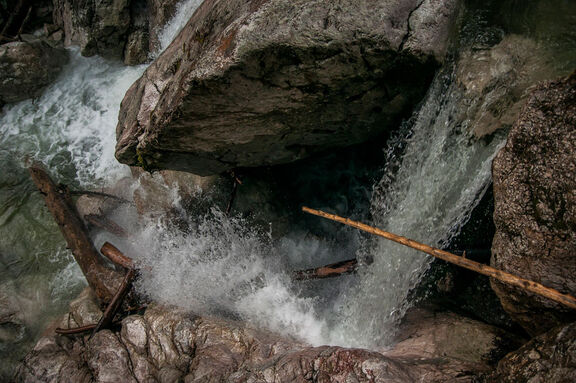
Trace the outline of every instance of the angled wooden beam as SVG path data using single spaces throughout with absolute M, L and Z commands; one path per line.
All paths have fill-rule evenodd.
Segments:
M 505 283 L 547 298 L 576 310 L 576 298 L 568 294 L 565 294 L 536 282 L 532 281 L 468 259 L 418 242 L 362 223 L 318 210 L 313 209 L 306 207 L 302 207 L 304 212 L 338 222 L 387 239 L 428 254 L 440 259 L 493 278 Z

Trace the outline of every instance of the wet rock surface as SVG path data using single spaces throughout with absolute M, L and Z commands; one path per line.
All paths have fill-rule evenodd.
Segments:
M 537 282 L 565 293 L 576 294 L 576 205 L 576 75 L 567 79 L 543 84 L 534 89 L 518 119 L 511 131 L 507 143 L 494 160 L 493 167 L 495 210 L 494 218 L 496 229 L 492 250 L 492 266 Z M 491 283 L 507 312 L 532 335 L 539 334 L 553 327 L 576 319 L 575 312 L 545 299 L 496 282 Z
M 487 378 L 487 382 L 501 383 L 546 382 L 571 382 L 576 381 L 576 322 L 565 326 L 557 328 L 535 338 L 518 350 L 507 355 L 499 364 L 495 372 Z
M 507 35 L 496 45 L 489 47 L 474 47 L 461 53 L 457 63 L 456 75 L 458 84 L 463 91 L 463 98 L 461 102 L 467 106 L 462 117 L 469 120 L 474 134 L 478 138 L 489 135 L 502 128 L 510 128 L 517 118 L 522 107 L 526 100 L 526 90 L 531 86 L 550 77 L 553 65 L 553 58 L 542 45 L 527 37 L 518 35 Z
M 433 41 L 446 39 L 457 2 L 405 1 L 371 3 L 351 1 L 337 4 L 325 1 L 297 2 L 283 0 L 243 2 L 242 1 L 205 1 L 175 40 L 128 91 L 122 104 L 117 131 L 117 158 L 122 162 L 147 168 L 186 170 L 203 176 L 238 167 L 250 167 L 291 162 L 329 148 L 346 146 L 366 140 L 386 130 L 420 100 L 437 66 L 436 57 L 443 57 L 445 47 L 433 45 Z
M 26 35 L 22 40 L 0 45 L 0 104 L 16 102 L 38 96 L 46 86 L 50 84 L 58 75 L 68 60 L 68 56 L 65 50 L 54 45 L 54 43 L 44 39 Z
M 50 382 L 63 381 L 86 382 L 175 382 L 238 381 L 261 382 L 307 381 L 338 382 L 348 381 L 367 382 L 381 381 L 392 382 L 469 382 L 490 369 L 493 355 L 506 335 L 493 327 L 452 314 L 423 309 L 412 312 L 402 326 L 398 345 L 391 350 L 382 352 L 328 346 L 314 347 L 265 331 L 252 329 L 247 325 L 221 319 L 194 316 L 178 309 L 152 305 L 143 315 L 134 315 L 124 318 L 120 328 L 100 331 L 89 343 L 86 337 L 69 337 L 48 335 L 41 339 L 19 367 L 15 379 L 19 382 Z M 71 313 L 65 316 L 59 325 L 63 327 L 74 327 L 88 322 L 101 314 L 87 290 L 71 306 Z
M 79 45 L 83 56 L 99 55 L 106 58 L 122 59 L 124 47 L 130 25 L 130 0 L 105 0 L 96 2 L 91 0 L 54 0 L 54 22 L 65 31 L 65 45 Z

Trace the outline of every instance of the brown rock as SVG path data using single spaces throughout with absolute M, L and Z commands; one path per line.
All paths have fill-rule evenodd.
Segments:
M 554 329 L 535 338 L 518 350 L 507 355 L 499 364 L 495 372 L 488 378 L 486 382 L 503 383 L 553 382 L 576 382 L 576 322 L 566 326 Z
M 79 381 L 108 382 L 112 381 L 171 382 L 177 381 L 194 382 L 240 381 L 257 382 L 315 381 L 322 382 L 471 382 L 479 374 L 489 369 L 488 355 L 493 351 L 501 334 L 490 326 L 449 314 L 439 314 L 426 311 L 415 312 L 399 345 L 385 353 L 359 349 L 349 349 L 331 346 L 314 347 L 265 331 L 252 329 L 241 323 L 212 318 L 199 318 L 177 309 L 153 306 L 143 315 L 135 315 L 125 318 L 120 332 L 100 331 L 89 343 L 80 338 L 68 338 L 60 336 L 48 336 L 41 339 L 19 368 L 15 379 L 20 382 L 36 382 Z
M 507 143 L 494 160 L 493 167 L 495 209 L 494 218 L 496 229 L 492 250 L 491 265 L 566 293 L 576 295 L 576 196 L 576 76 L 572 75 L 569 79 L 541 84 L 531 94 L 519 118 L 511 130 Z M 493 281 L 492 285 L 507 312 L 533 336 L 561 324 L 576 319 L 574 311 L 545 299 Z
M 434 57 L 443 57 L 444 47 L 434 48 L 432 41 L 444 40 L 456 8 L 456 0 L 441 2 L 427 1 L 347 1 L 343 2 L 270 0 L 234 1 L 211 0 L 203 3 L 175 40 L 128 91 L 122 104 L 117 131 L 118 141 L 116 155 L 121 162 L 146 168 L 186 170 L 203 176 L 242 166 L 258 166 L 291 162 L 327 148 L 345 146 L 364 141 L 384 131 L 419 100 L 430 81 L 436 66 Z
M 45 87 L 55 79 L 68 60 L 67 52 L 63 49 L 54 46 L 45 40 L 27 36 L 26 40 L 0 45 L 0 104 L 20 101 L 39 96 Z

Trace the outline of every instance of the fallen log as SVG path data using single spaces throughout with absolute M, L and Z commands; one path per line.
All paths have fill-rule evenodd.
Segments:
M 118 285 L 120 276 L 113 270 L 106 267 L 104 260 L 95 249 L 86 229 L 75 208 L 70 202 L 66 192 L 57 186 L 52 180 L 41 164 L 36 163 L 29 168 L 30 175 L 36 186 L 44 197 L 45 203 L 53 216 L 67 242 L 68 247 L 72 252 L 88 283 L 94 292 L 100 304 L 109 303 L 113 296 L 114 286 Z
M 64 329 L 59 327 L 55 329 L 55 333 L 62 335 L 73 335 L 91 331 L 98 325 L 94 324 L 89 324 L 89 325 L 73 328 Z
M 303 270 L 296 271 L 292 273 L 292 280 L 303 280 L 322 279 L 334 277 L 355 272 L 357 268 L 358 263 L 356 259 L 351 259 L 315 268 Z
M 123 267 L 127 269 L 133 269 L 133 263 L 132 259 L 126 256 L 117 248 L 109 242 L 105 242 L 101 248 L 100 252 L 115 264 Z
M 98 214 L 88 214 L 84 216 L 84 220 L 90 224 L 94 226 L 107 231 L 119 237 L 126 238 L 130 235 L 120 226 L 113 221 L 102 215 Z
M 83 195 L 103 198 L 105 199 L 109 198 L 125 204 L 132 204 L 132 202 L 121 197 L 116 196 L 108 193 L 92 191 L 82 190 L 71 190 L 69 191 L 70 195 Z
M 522 278 L 495 268 L 453 254 L 386 231 L 355 221 L 332 214 L 306 207 L 301 207 L 304 212 L 315 215 L 344 224 L 393 241 L 403 245 L 426 253 L 443 260 L 498 280 L 502 282 L 536 294 L 547 298 L 576 310 L 576 298 L 568 294 L 565 294 L 536 282 Z

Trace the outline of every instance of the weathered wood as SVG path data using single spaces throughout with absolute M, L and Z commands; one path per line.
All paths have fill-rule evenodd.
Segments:
M 61 190 L 52 180 L 41 164 L 34 164 L 28 169 L 31 177 L 38 189 L 44 197 L 45 203 L 53 216 L 67 242 L 68 247 L 72 252 L 86 279 L 101 304 L 105 304 L 112 299 L 114 288 L 118 283 L 119 275 L 113 270 L 106 267 L 104 260 L 94 247 L 83 222 L 80 218 L 74 206 L 70 204 L 65 191 Z
M 137 271 L 133 268 L 128 269 L 122 282 L 118 290 L 107 307 L 98 323 L 92 332 L 90 338 L 92 338 L 99 330 L 109 328 L 112 323 L 115 316 L 123 301 L 125 297 L 128 293 L 137 274 Z
M 109 232 L 119 237 L 126 238 L 130 235 L 120 226 L 113 221 L 106 217 L 102 215 L 98 214 L 88 214 L 84 216 L 84 220 L 90 224 L 96 227 L 100 228 Z
M 237 192 L 238 186 L 242 184 L 241 180 L 237 177 L 233 171 L 231 171 L 230 174 L 232 178 L 233 182 L 233 187 L 229 201 L 226 208 L 225 214 L 228 216 L 230 215 L 235 199 Z
M 132 259 L 126 256 L 117 248 L 109 242 L 105 242 L 100 250 L 101 253 L 114 263 L 127 269 L 133 269 L 133 263 Z
M 56 328 L 55 331 L 57 334 L 66 335 L 73 335 L 91 331 L 98 325 L 95 324 L 89 324 L 89 325 L 73 328 L 66 329 L 60 328 Z
M 315 215 L 338 222 L 393 241 L 403 245 L 426 253 L 443 260 L 490 277 L 525 290 L 547 298 L 576 310 L 576 298 L 540 284 L 503 271 L 450 253 L 415 241 L 362 223 L 314 209 L 303 207 L 302 210 L 307 213 Z
M 352 273 L 356 271 L 358 263 L 356 259 L 351 259 L 343 261 L 323 266 L 309 269 L 296 271 L 292 273 L 292 280 L 304 280 L 321 279 L 335 277 L 346 274 Z
M 70 195 L 71 195 L 77 196 L 78 195 L 84 195 L 98 197 L 106 199 L 109 198 L 109 199 L 113 199 L 119 202 L 127 204 L 132 204 L 132 202 L 121 197 L 116 196 L 108 193 L 92 191 L 82 190 L 71 190 L 69 191 Z

